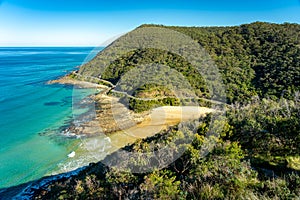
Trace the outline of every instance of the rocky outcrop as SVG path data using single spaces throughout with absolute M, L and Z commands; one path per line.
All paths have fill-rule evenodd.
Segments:
M 122 130 L 127 129 L 143 121 L 145 117 L 148 113 L 137 114 L 127 108 L 123 103 L 119 102 L 119 98 L 108 96 L 102 93 L 98 93 L 100 94 L 91 97 L 95 102 L 95 110 L 92 111 L 95 113 L 87 113 L 89 112 L 83 114 L 78 121 L 81 121 L 81 123 L 77 124 L 74 123 L 64 131 L 66 134 L 77 135 L 91 136 L 98 135 L 104 133 L 106 134 Z

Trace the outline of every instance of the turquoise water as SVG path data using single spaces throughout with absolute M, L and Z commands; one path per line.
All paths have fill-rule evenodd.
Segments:
M 44 84 L 49 80 L 51 80 L 63 75 L 92 58 L 99 51 L 92 48 L 59 48 L 54 47 L 50 48 L 0 48 L 0 146 L 0 188 L 8 187 L 39 178 L 56 168 L 59 163 L 66 159 L 68 154 L 75 148 L 77 143 L 75 139 L 67 139 L 60 136 L 60 127 L 69 123 L 72 118 L 72 100 L 73 90 L 71 86 L 51 85 Z M 88 94 L 89 90 L 82 90 L 83 94 Z

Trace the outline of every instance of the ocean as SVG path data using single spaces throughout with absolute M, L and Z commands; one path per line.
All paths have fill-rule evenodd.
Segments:
M 1 47 L 0 50 L 0 148 L 0 188 L 4 188 L 13 186 L 40 178 L 54 170 L 63 162 L 68 158 L 68 154 L 77 148 L 78 143 L 77 139 L 67 138 L 61 136 L 62 127 L 68 125 L 73 118 L 72 109 L 72 100 L 74 97 L 73 87 L 61 85 L 47 85 L 47 81 L 55 79 L 73 70 L 78 66 L 92 59 L 102 48 L 82 47 L 10 47 L 11 48 Z M 79 95 L 77 90 L 76 95 L 86 96 L 92 92 L 87 89 L 82 89 Z

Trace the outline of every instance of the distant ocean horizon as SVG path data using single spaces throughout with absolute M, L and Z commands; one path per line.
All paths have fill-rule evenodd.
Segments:
M 72 120 L 72 87 L 60 85 L 47 85 L 47 81 L 52 80 L 64 75 L 73 70 L 78 66 L 92 59 L 102 48 L 86 47 L 0 47 L 0 134 L 1 138 L 0 143 L 0 188 L 13 186 L 40 178 L 55 169 L 59 163 L 68 158 L 67 156 L 76 146 L 76 142 L 71 139 L 63 139 L 59 137 L 60 127 L 65 126 Z

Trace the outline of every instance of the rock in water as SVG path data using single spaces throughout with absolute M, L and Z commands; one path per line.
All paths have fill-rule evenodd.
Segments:
M 68 153 L 68 157 L 71 158 L 75 156 L 75 152 L 73 150 L 69 155 Z

